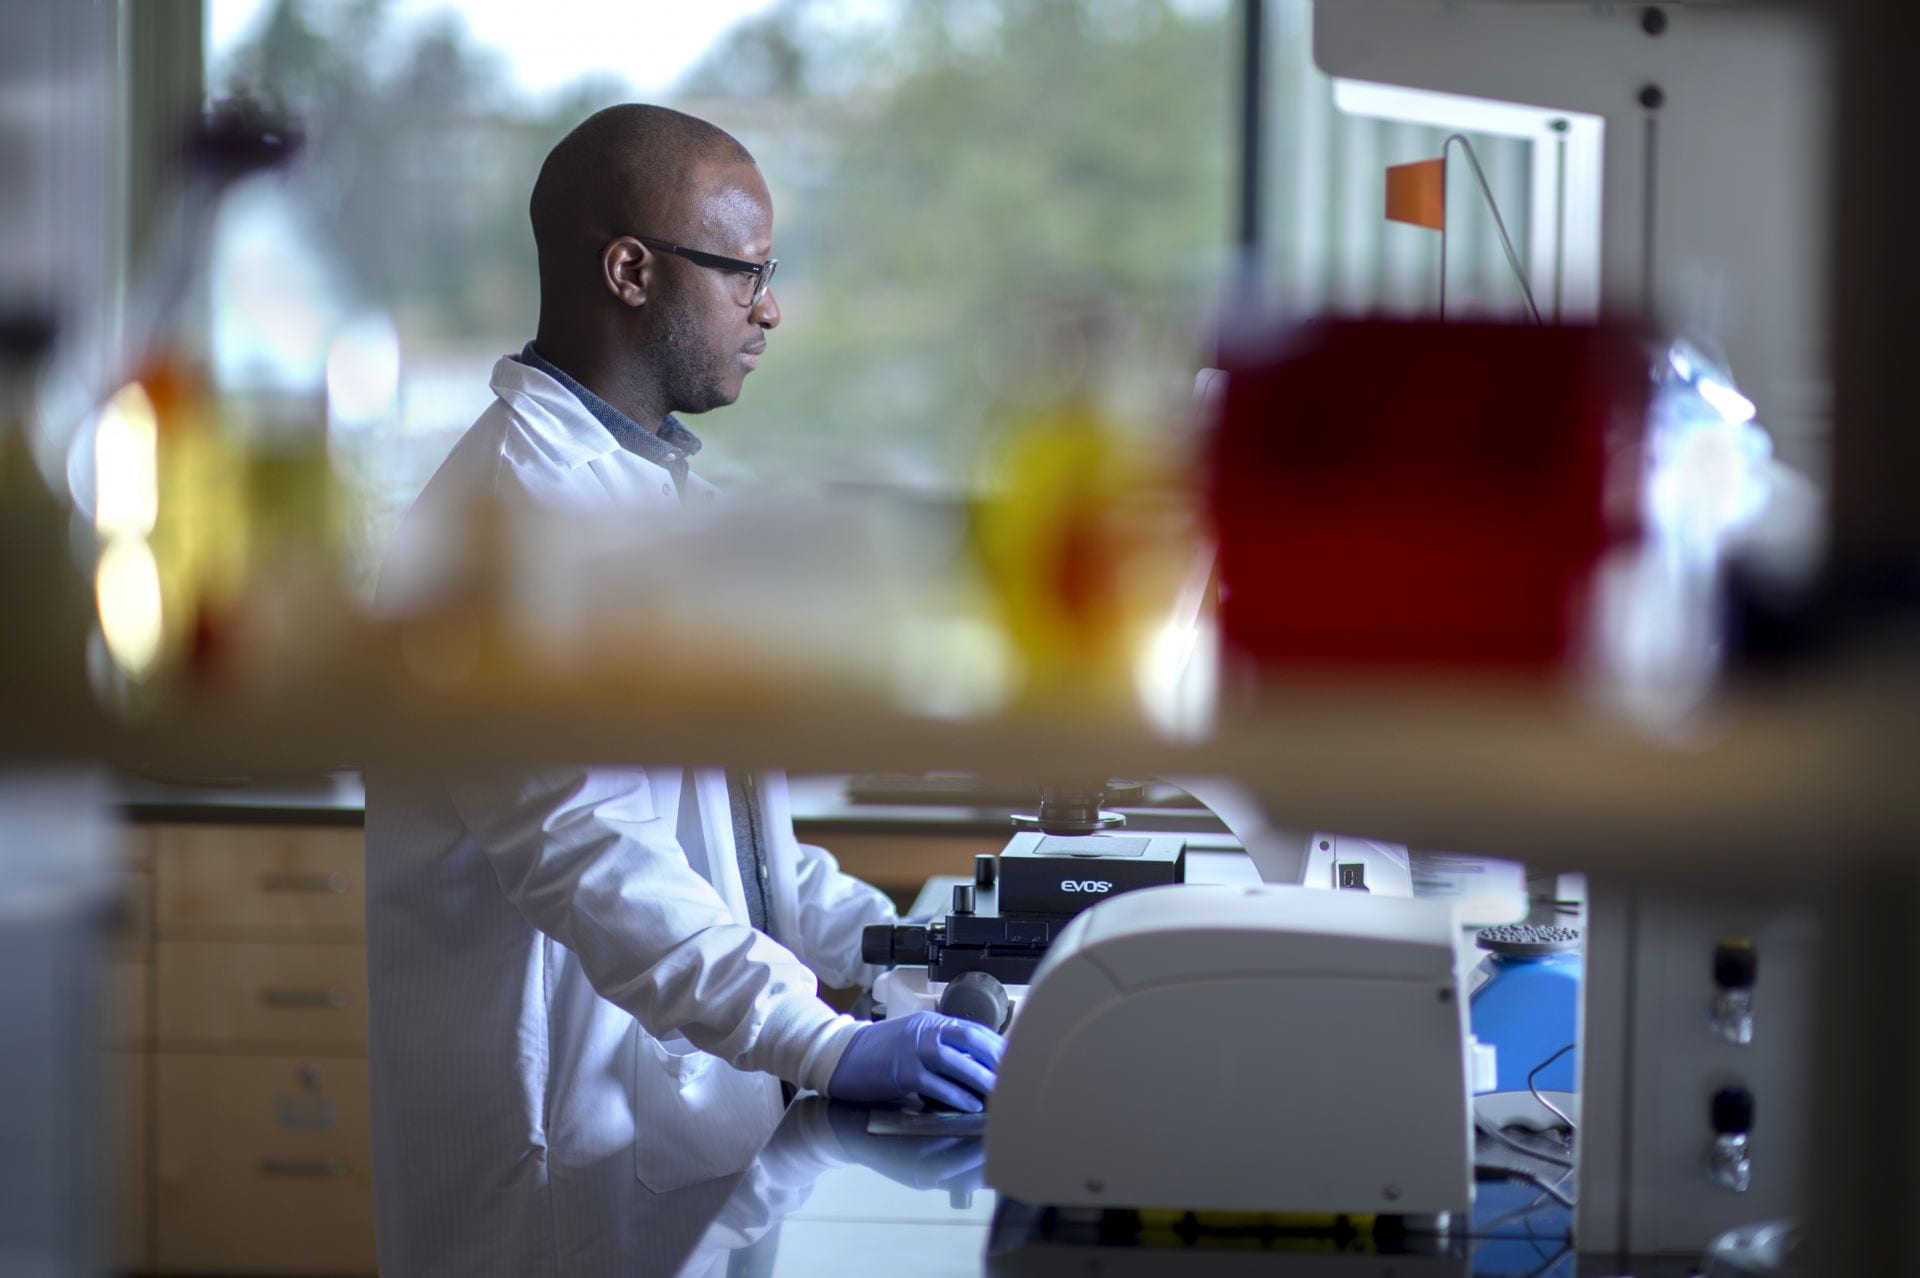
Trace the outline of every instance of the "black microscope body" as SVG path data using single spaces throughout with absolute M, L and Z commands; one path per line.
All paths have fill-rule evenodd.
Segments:
M 951 912 L 926 924 L 875 925 L 864 930 L 862 949 L 865 962 L 883 966 L 925 965 L 930 983 L 944 983 L 970 972 L 982 973 L 1005 985 L 1027 985 L 1056 935 L 1079 913 L 1102 900 L 1127 891 L 1185 881 L 1185 842 L 1177 836 L 1109 834 L 1098 831 L 1123 823 L 1120 815 L 1099 810 L 1106 787 L 1043 787 L 1040 815 L 1013 819 L 1025 828 L 997 857 L 988 853 L 975 858 L 974 882 L 955 886 Z

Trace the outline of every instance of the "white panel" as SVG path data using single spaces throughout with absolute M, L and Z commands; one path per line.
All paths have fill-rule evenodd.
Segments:
M 1507 157 L 1495 148 L 1482 156 L 1543 315 L 1553 318 L 1556 278 L 1560 287 L 1560 317 L 1569 320 L 1591 319 L 1597 312 L 1599 291 L 1601 159 L 1605 123 L 1600 116 L 1553 107 L 1523 104 L 1339 77 L 1334 82 L 1335 104 L 1343 111 L 1360 116 L 1422 124 L 1441 129 L 1513 138 L 1525 142 L 1531 150 L 1525 232 L 1515 214 L 1521 202 L 1506 197 L 1499 175 Z
M 1770 5 L 1669 5 L 1663 34 L 1650 36 L 1641 26 L 1641 6 L 1453 0 L 1322 0 L 1315 7 L 1314 52 L 1320 68 L 1336 76 L 1584 113 L 1605 118 L 1604 139 L 1594 140 L 1606 173 L 1600 196 L 1601 302 L 1608 312 L 1637 318 L 1651 302 L 1654 320 L 1717 346 L 1791 459 L 1807 461 L 1807 441 L 1824 435 L 1827 406 L 1826 192 L 1832 80 L 1826 32 L 1817 13 Z M 1661 90 L 1658 110 L 1641 105 L 1648 86 Z M 1653 173 L 1655 199 L 1647 200 L 1648 173 Z
M 1590 933 L 1580 1080 L 1585 1121 L 1581 1134 L 1579 1245 L 1583 1251 L 1617 1250 L 1651 1254 L 1696 1254 L 1713 1235 L 1739 1225 L 1804 1213 L 1817 932 L 1809 909 L 1801 907 L 1667 899 L 1611 891 L 1595 894 Z M 1716 1087 L 1742 1085 L 1755 1095 L 1751 1189 L 1738 1195 L 1713 1183 L 1707 1171 L 1710 1099 Z M 1733 1045 L 1711 1032 L 1714 947 L 1729 936 L 1751 938 L 1759 957 L 1753 1043 Z

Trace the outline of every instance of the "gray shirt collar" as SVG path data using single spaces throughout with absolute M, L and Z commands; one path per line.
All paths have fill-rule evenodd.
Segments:
M 664 418 L 657 434 L 646 429 L 540 354 L 530 340 L 514 359 L 550 376 L 568 390 L 624 449 L 668 470 L 678 491 L 685 491 L 689 459 L 702 448 L 702 440 L 670 414 Z

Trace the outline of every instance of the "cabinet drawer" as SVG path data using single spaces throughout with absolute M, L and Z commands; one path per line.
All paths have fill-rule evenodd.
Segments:
M 163 1053 L 155 1057 L 154 1261 L 160 1271 L 338 1274 L 372 1273 L 375 1264 L 366 1063 L 360 1060 L 224 1057 Z
M 364 837 L 359 829 L 250 826 L 169 826 L 155 831 L 156 923 L 159 928 L 195 928 L 321 929 L 359 933 L 364 929 Z
M 121 825 L 119 836 L 124 867 L 129 871 L 142 874 L 150 873 L 152 862 L 152 832 L 147 827 L 136 825 Z
M 146 872 L 123 871 L 119 876 L 106 938 L 109 956 L 142 962 L 151 939 L 151 923 L 153 904 L 152 876 Z
M 149 997 L 152 968 L 146 962 L 126 962 L 114 960 L 102 964 L 104 1027 L 104 1042 L 113 1047 L 138 1049 L 145 1045 L 150 1032 Z
M 106 1144 L 110 1157 L 108 1261 L 116 1271 L 140 1272 L 148 1268 L 147 1241 L 147 1091 L 150 1056 L 136 1052 L 105 1052 L 103 1077 L 108 1093 L 104 1112 L 109 1128 Z
M 350 944 L 273 944 L 163 941 L 156 944 L 156 1037 L 164 1043 L 281 1044 L 285 1043 L 359 1045 L 366 1041 L 366 961 L 364 948 Z

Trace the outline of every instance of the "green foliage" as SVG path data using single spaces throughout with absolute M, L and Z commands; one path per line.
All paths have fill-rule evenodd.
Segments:
M 1232 61 L 1223 11 L 1192 15 L 1162 0 L 1120 6 L 990 0 L 967 6 L 905 5 L 884 58 L 859 62 L 868 32 L 823 33 L 818 0 L 790 0 L 740 29 L 688 77 L 688 87 L 754 145 L 784 202 L 778 225 L 786 322 L 742 405 L 715 428 L 753 438 L 758 452 L 792 432 L 827 429 L 898 466 L 907 440 L 915 467 L 949 475 L 963 470 L 1034 335 L 1035 315 L 1059 298 L 1097 295 L 1132 322 L 1133 342 L 1157 349 L 1186 340 L 1223 268 L 1231 202 L 1229 76 Z M 822 153 L 805 155 L 814 172 L 792 172 L 771 137 L 760 143 L 770 92 L 786 94 Z M 815 88 L 852 63 L 873 69 L 828 97 Z M 1129 10 L 1121 33 L 1101 28 L 1101 11 Z M 965 10 L 965 28 L 941 17 Z

